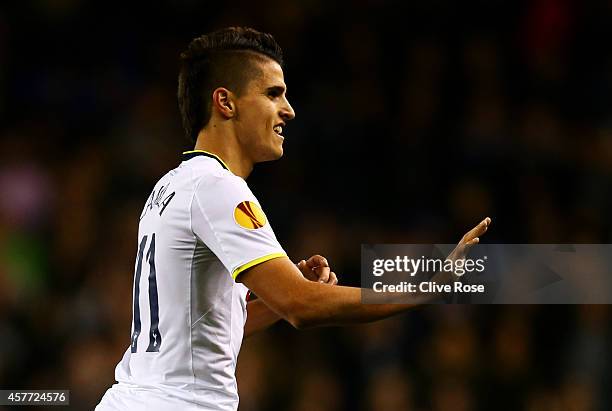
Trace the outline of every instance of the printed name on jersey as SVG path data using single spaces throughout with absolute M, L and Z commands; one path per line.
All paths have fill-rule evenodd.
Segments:
M 257 229 L 265 226 L 267 221 L 265 215 L 259 206 L 255 203 L 251 201 L 243 201 L 236 206 L 234 212 L 234 218 L 236 223 L 240 226 L 247 229 Z
M 176 193 L 174 191 L 166 196 L 166 192 L 167 192 L 170 184 L 168 183 L 166 186 L 162 185 L 156 192 L 155 188 L 150 195 L 148 199 L 140 219 L 144 218 L 148 211 L 152 210 L 154 206 L 160 209 L 159 214 L 161 216 L 163 212 L 174 197 Z

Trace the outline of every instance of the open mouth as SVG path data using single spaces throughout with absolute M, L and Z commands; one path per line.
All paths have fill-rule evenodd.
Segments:
M 284 138 L 283 134 L 282 136 L 283 129 L 281 124 L 280 124 L 273 127 L 273 130 L 279 137 Z

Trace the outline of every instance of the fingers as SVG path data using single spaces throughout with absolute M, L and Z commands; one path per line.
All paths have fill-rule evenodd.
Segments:
M 338 280 L 336 274 L 332 272 L 328 262 L 326 258 L 320 255 L 314 255 L 307 260 L 302 260 L 296 264 L 299 269 L 306 278 L 312 281 L 316 281 L 323 284 L 329 284 L 334 285 L 338 283 Z
M 331 270 L 329 266 L 328 262 L 323 256 L 319 255 L 314 255 L 306 261 L 307 266 L 315 273 L 317 277 L 317 281 L 320 283 L 328 283 L 330 280 L 330 276 Z
M 300 260 L 296 265 L 298 268 L 302 273 L 304 276 L 306 271 L 309 271 L 309 269 L 306 264 L 306 261 L 304 260 Z
M 315 267 L 317 268 L 313 268 L 313 270 L 317 276 L 317 281 L 320 283 L 328 283 L 330 279 L 330 277 L 331 271 L 329 267 Z
M 302 260 L 296 264 L 297 267 L 305 278 L 311 281 L 316 281 L 317 279 L 316 275 L 308 266 L 305 260 Z
M 491 222 L 491 218 L 487 217 L 482 221 L 475 227 L 467 233 L 465 234 L 460 243 L 467 245 L 473 245 L 479 243 L 479 236 L 483 235 L 487 230 Z
M 318 277 L 318 282 L 324 284 L 337 285 L 338 281 L 336 274 L 333 272 L 327 267 L 321 267 L 316 269 L 315 268 L 315 272 L 322 269 L 327 270 L 325 273 L 321 273 Z
M 306 263 L 312 269 L 316 267 L 329 267 L 329 265 L 327 261 L 323 256 L 319 255 L 312 255 L 314 256 L 310 257 Z
M 479 243 L 479 236 L 483 235 L 487 230 L 492 220 L 488 216 L 477 225 L 477 226 L 464 235 L 456 247 L 451 253 L 448 258 L 453 260 L 465 258 L 471 247 Z

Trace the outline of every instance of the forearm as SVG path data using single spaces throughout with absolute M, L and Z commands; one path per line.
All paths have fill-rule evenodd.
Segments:
M 360 288 L 328 285 L 309 281 L 297 272 L 297 268 L 287 259 L 278 258 L 254 267 L 242 274 L 240 279 L 263 300 L 268 307 L 297 328 L 317 326 L 351 324 L 375 321 L 407 310 L 417 305 L 429 303 L 439 298 L 441 294 L 417 293 L 406 294 L 388 293 L 384 294 Z M 363 304 L 362 293 L 371 293 L 367 299 L 370 303 L 379 301 L 385 304 Z
M 303 299 L 293 305 L 286 319 L 298 328 L 335 325 L 345 325 L 371 322 L 389 317 L 403 312 L 420 305 L 432 302 L 441 296 L 432 294 L 396 295 L 374 293 L 372 290 L 353 287 L 336 286 L 330 287 L 313 283 L 305 286 L 309 289 L 304 290 Z M 362 300 L 362 293 L 372 293 L 372 297 L 386 302 L 381 304 L 364 304 Z
M 276 313 L 297 328 L 313 326 L 348 324 L 375 321 L 407 310 L 417 305 L 430 303 L 444 296 L 442 293 L 425 293 L 379 294 L 370 289 L 366 290 L 351 287 L 331 286 L 306 280 L 295 265 L 286 256 L 261 263 L 243 272 L 237 280 L 242 282 L 253 291 Z M 446 259 L 454 260 L 464 259 L 470 247 L 479 242 L 479 236 L 485 233 L 491 220 L 486 217 L 481 223 L 464 235 L 457 246 Z M 448 284 L 458 279 L 453 273 L 439 272 L 430 281 Z M 363 304 L 362 293 L 372 293 L 366 296 L 369 302 L 381 301 L 385 304 Z
M 449 296 L 449 293 L 437 292 L 426 292 L 416 291 L 409 294 L 403 293 L 381 293 L 375 292 L 371 289 L 337 286 L 332 288 L 313 284 L 308 292 L 304 293 L 304 303 L 295 310 L 300 312 L 302 317 L 301 327 L 333 325 L 343 325 L 355 323 L 364 323 L 379 320 L 403 312 L 420 305 L 432 303 Z M 449 272 L 438 272 L 428 280 L 440 284 L 451 284 L 460 278 Z
M 248 337 L 269 327 L 282 318 L 273 311 L 260 299 L 256 299 L 247 303 L 247 320 L 244 329 L 244 336 Z

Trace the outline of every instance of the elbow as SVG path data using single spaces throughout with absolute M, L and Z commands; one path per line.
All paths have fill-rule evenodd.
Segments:
M 286 320 L 297 330 L 301 330 L 313 327 L 317 324 L 316 323 L 310 319 L 305 316 L 302 316 L 298 314 L 293 314 L 289 316 L 288 316 Z
M 299 316 L 295 316 L 293 315 L 287 317 L 286 320 L 292 326 L 297 330 L 301 330 L 305 328 L 303 321 Z
M 296 303 L 291 306 L 287 312 L 285 318 L 294 328 L 299 330 L 306 329 L 318 326 L 321 322 L 316 310 L 311 305 L 300 303 Z
M 325 325 L 328 319 L 328 312 L 327 305 L 323 302 L 326 300 L 319 291 L 319 287 L 310 285 L 313 284 L 304 280 L 306 285 L 297 292 L 287 293 L 279 298 L 270 302 L 275 311 L 285 320 L 291 324 L 295 329 L 305 329 Z

